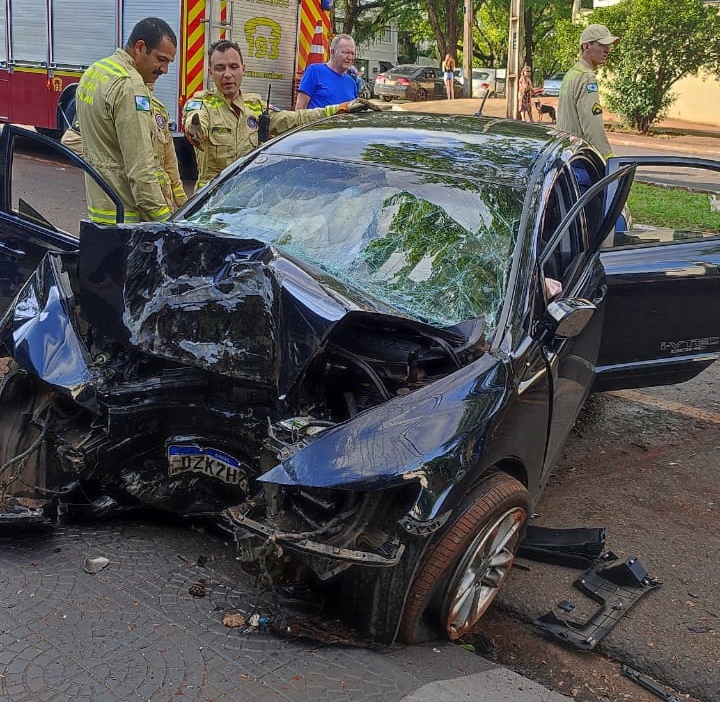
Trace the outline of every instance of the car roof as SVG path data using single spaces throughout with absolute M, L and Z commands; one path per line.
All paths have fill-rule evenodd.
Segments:
M 429 69 L 438 70 L 433 66 L 413 64 L 403 64 L 392 67 L 384 73 L 398 73 L 407 74 L 415 72 L 424 69 Z
M 568 146 L 568 141 L 546 127 L 516 120 L 394 111 L 386 111 L 345 115 L 316 122 L 275 138 L 264 149 L 264 153 L 372 164 L 430 172 L 434 175 L 468 178 L 518 188 L 526 187 L 530 173 L 549 144 L 556 144 L 555 151 Z

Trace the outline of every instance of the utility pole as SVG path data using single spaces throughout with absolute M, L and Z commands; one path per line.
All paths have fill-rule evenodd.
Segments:
M 522 70 L 521 59 L 524 42 L 524 0 L 510 0 L 510 10 L 508 52 L 508 61 L 506 75 L 506 116 L 513 119 L 517 119 L 519 115 L 518 96 L 518 82 L 520 71 Z
M 473 9 L 472 0 L 464 0 L 463 49 L 463 94 L 465 98 L 472 98 L 472 75 L 473 53 Z

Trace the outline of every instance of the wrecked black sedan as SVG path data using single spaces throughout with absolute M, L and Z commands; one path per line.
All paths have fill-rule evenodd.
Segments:
M 6 517 L 98 515 L 139 504 L 214 523 L 233 537 L 239 558 L 276 584 L 307 583 L 336 593 L 348 622 L 375 640 L 416 642 L 442 633 L 454 639 L 467 632 L 485 611 L 508 576 L 525 522 L 590 390 L 667 383 L 690 378 L 715 359 L 720 349 L 717 296 L 720 241 L 710 236 L 640 242 L 615 231 L 636 167 L 613 159 L 608 166 L 584 143 L 540 126 L 505 120 L 385 112 L 337 117 L 274 139 L 225 171 L 165 224 L 103 226 L 81 222 L 79 239 L 52 226 L 38 208 L 13 194 L 10 171 L 17 136 L 52 142 L 7 126 L 0 141 L 3 184 L 0 199 L 0 343 L 12 361 L 0 393 L 0 488 Z M 716 171 L 718 163 L 694 161 Z M 96 178 L 82 161 L 66 155 Z

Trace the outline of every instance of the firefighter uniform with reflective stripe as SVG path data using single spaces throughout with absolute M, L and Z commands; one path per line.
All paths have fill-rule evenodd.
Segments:
M 185 104 L 183 120 L 186 130 L 193 115 L 198 113 L 204 138 L 203 150 L 195 150 L 198 167 L 197 191 L 229 165 L 258 146 L 258 134 L 259 118 L 265 107 L 265 103 L 258 94 L 240 94 L 231 103 L 223 95 L 201 91 Z M 310 123 L 326 116 L 330 116 L 339 110 L 334 106 L 295 111 L 277 111 L 270 108 L 270 135 L 276 135 L 298 126 Z
M 152 111 L 155 124 L 154 137 L 154 150 L 157 169 L 157 178 L 166 201 L 172 211 L 186 202 L 187 198 L 179 173 L 179 167 L 171 133 L 169 129 L 169 112 L 162 102 L 152 95 Z
M 121 199 L 125 208 L 125 222 L 164 221 L 171 215 L 158 181 L 153 150 L 153 134 L 154 124 L 150 93 L 129 53 L 118 48 L 113 55 L 96 62 L 85 71 L 78 85 L 76 96 L 78 118 L 83 143 L 84 159 L 100 173 Z M 88 214 L 93 221 L 103 224 L 115 224 L 115 207 L 109 197 L 86 175 Z
M 557 115 L 557 129 L 570 133 L 583 138 L 596 148 L 604 158 L 608 158 L 613 153 L 604 129 L 602 107 L 599 101 L 599 94 L 597 81 L 591 65 L 583 59 L 579 59 L 575 65 L 568 70 L 563 79 L 560 90 Z

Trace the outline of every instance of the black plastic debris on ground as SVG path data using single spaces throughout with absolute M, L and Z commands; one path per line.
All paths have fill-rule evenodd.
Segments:
M 551 528 L 533 525 L 528 525 L 518 551 L 518 556 L 555 565 L 580 568 L 589 568 L 601 555 L 605 546 L 606 535 L 604 527 L 594 528 Z
M 630 608 L 646 593 L 660 586 L 656 579 L 649 576 L 645 568 L 635 556 L 619 564 L 607 565 L 617 560 L 617 556 L 613 552 L 609 552 L 600 559 L 598 563 L 586 571 L 574 582 L 574 586 L 601 605 L 584 623 L 561 618 L 551 611 L 536 620 L 536 625 L 547 633 L 582 650 L 592 650 L 597 644 Z
M 644 688 L 667 702 L 683 702 L 680 697 L 667 691 L 664 687 L 652 679 L 627 665 L 623 664 L 621 669 L 623 674 Z

